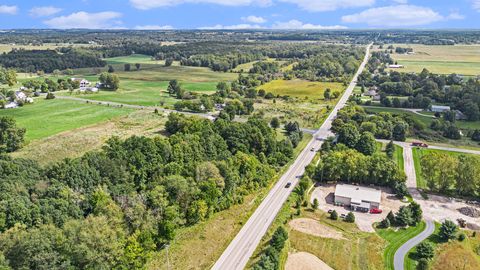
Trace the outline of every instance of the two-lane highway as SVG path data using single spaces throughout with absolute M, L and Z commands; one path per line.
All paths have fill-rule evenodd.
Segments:
M 315 151 L 311 151 L 312 148 L 319 149 L 324 139 L 333 134 L 330 130 L 332 123 L 340 109 L 344 107 L 353 91 L 358 77 L 362 72 L 369 59 L 371 44 L 366 47 L 366 54 L 364 59 L 345 92 L 335 107 L 320 128 L 314 135 L 312 139 L 285 173 L 268 194 L 227 248 L 215 264 L 212 269 L 217 270 L 239 270 L 244 269 L 249 259 L 253 253 L 284 203 L 297 183 L 299 178 L 304 172 L 305 167 L 311 162 L 315 155 Z M 285 187 L 288 182 L 293 184 L 288 188 Z

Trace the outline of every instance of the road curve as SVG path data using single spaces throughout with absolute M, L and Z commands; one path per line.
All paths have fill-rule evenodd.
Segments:
M 396 252 L 394 256 L 394 269 L 397 270 L 403 270 L 404 268 L 404 264 L 405 258 L 409 251 L 424 240 L 430 236 L 434 232 L 435 228 L 434 222 L 430 220 L 426 220 L 426 229 L 416 236 L 412 238 L 400 247 Z
M 322 140 L 331 135 L 331 125 L 339 110 L 345 106 L 356 85 L 357 77 L 364 69 L 369 57 L 370 49 L 372 44 L 368 44 L 366 54 L 364 59 L 355 75 L 339 101 L 320 128 L 314 134 L 312 139 L 282 177 L 278 181 L 229 245 L 211 269 L 218 270 L 242 270 L 245 266 L 279 211 L 298 182 L 299 179 L 304 172 L 305 167 L 311 162 L 315 155 L 315 151 L 309 151 L 313 148 L 317 149 L 322 145 Z M 288 189 L 284 186 L 289 182 L 293 183 Z

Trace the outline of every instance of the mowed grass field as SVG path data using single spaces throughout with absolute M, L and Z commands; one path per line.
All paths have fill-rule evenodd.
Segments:
M 23 107 L 14 109 L 0 110 L 0 116 L 11 116 L 16 119 L 18 126 L 26 128 L 26 141 L 30 141 L 47 137 L 65 131 L 110 120 L 120 116 L 125 115 L 133 111 L 132 109 L 120 108 L 115 108 L 90 104 L 83 103 L 76 101 L 62 100 L 58 99 L 52 100 L 46 100 L 42 98 L 37 98 L 34 104 L 30 104 Z
M 319 82 L 313 82 L 304 80 L 296 79 L 291 80 L 274 80 L 263 85 L 258 87 L 258 89 L 264 89 L 267 93 L 270 92 L 276 95 L 296 97 L 303 98 L 320 99 L 324 99 L 324 93 L 327 88 L 331 89 L 332 93 L 336 91 L 343 92 L 345 87 L 341 83 Z
M 69 47 L 71 46 L 76 47 L 80 47 L 91 46 L 88 44 L 73 44 L 53 43 L 45 43 L 41 45 L 29 45 L 9 44 L 0 44 L 0 53 L 9 52 L 13 49 L 36 50 L 53 50 L 60 47 Z
M 405 66 L 405 68 L 396 70 L 403 72 L 421 72 L 423 68 L 427 68 L 431 72 L 439 74 L 448 74 L 455 73 L 463 75 L 475 76 L 480 74 L 480 45 L 458 45 L 452 46 L 430 45 L 406 44 L 394 44 L 394 47 L 406 47 L 413 48 L 415 54 L 392 54 L 393 59 L 399 63 Z

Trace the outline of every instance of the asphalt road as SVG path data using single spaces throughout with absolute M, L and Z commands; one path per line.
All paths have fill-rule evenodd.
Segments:
M 410 250 L 417 245 L 430 236 L 434 232 L 435 228 L 434 222 L 430 220 L 426 220 L 426 229 L 416 236 L 412 238 L 399 248 L 396 252 L 394 256 L 394 269 L 397 270 L 402 270 L 404 269 L 404 265 L 405 257 Z
M 284 203 L 298 182 L 299 179 L 304 172 L 305 167 L 311 162 L 315 155 L 315 151 L 311 151 L 312 148 L 319 149 L 324 139 L 332 134 L 330 130 L 332 122 L 340 109 L 344 107 L 356 84 L 358 75 L 362 72 L 368 60 L 371 43 L 367 48 L 365 57 L 362 63 L 345 92 L 326 120 L 319 129 L 314 134 L 312 139 L 285 173 L 270 191 L 256 210 L 242 228 L 212 268 L 215 270 L 239 270 L 244 269 L 249 259 L 253 253 Z M 293 184 L 288 188 L 284 188 L 288 182 Z

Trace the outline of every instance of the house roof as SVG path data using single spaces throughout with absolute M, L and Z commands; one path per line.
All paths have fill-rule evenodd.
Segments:
M 450 106 L 436 105 L 432 105 L 431 108 L 433 109 L 437 109 L 450 110 Z
M 381 203 L 381 191 L 371 188 L 364 187 L 345 184 L 337 184 L 335 191 L 335 196 L 338 196 L 350 198 L 354 201 L 363 201 Z

